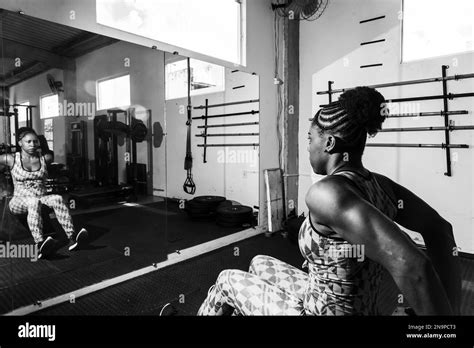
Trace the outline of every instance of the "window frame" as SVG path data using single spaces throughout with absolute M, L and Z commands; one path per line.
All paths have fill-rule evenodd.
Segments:
M 51 93 L 43 95 L 42 94 L 39 98 L 40 110 L 40 118 L 41 120 L 45 119 L 58 117 L 61 116 L 59 112 L 59 103 L 60 105 L 59 97 L 59 93 Z M 57 115 L 53 115 L 43 116 L 43 104 L 42 100 L 47 97 L 51 97 L 52 96 L 57 96 L 58 102 L 58 106 Z
M 405 24 L 405 0 L 401 0 L 401 10 L 400 41 L 400 64 L 407 64 L 426 61 L 459 55 L 465 54 L 474 53 L 474 46 L 472 49 L 455 52 L 420 58 L 407 60 L 404 57 L 404 47 L 405 39 L 404 32 L 405 32 L 404 28 Z
M 221 69 L 222 71 L 222 80 L 221 89 L 204 88 L 191 90 L 190 96 L 192 97 L 212 94 L 217 93 L 224 93 L 226 89 L 226 71 L 225 67 L 209 62 L 197 59 L 191 58 L 190 59 L 191 70 L 193 68 L 192 63 L 196 61 L 213 65 Z M 187 98 L 187 90 L 184 95 L 176 97 L 172 97 L 168 98 L 167 93 L 167 85 L 168 87 L 167 78 L 168 80 L 167 67 L 168 65 L 173 64 L 180 62 L 186 62 L 186 59 L 181 59 L 183 60 L 171 61 L 165 64 L 165 101 L 175 100 L 185 98 Z M 187 64 L 184 69 L 187 71 Z
M 121 23 L 110 20 L 107 15 L 104 15 L 105 11 L 104 7 L 100 4 L 100 0 L 96 0 L 96 13 L 95 20 L 97 24 L 111 28 L 145 39 L 150 42 L 146 44 L 164 51 L 169 52 L 177 51 L 188 56 L 204 57 L 208 57 L 219 64 L 224 65 L 232 64 L 235 66 L 241 66 L 245 67 L 247 63 L 247 0 L 232 0 L 238 5 L 237 10 L 238 15 L 237 22 L 237 51 L 233 58 L 222 57 L 223 53 L 217 56 L 212 53 L 199 51 L 194 48 L 190 48 L 189 45 L 183 45 L 183 43 L 177 42 L 172 43 L 169 38 L 159 37 L 149 34 L 128 28 Z
M 128 108 L 132 105 L 131 86 L 131 73 L 129 72 L 124 72 L 126 73 L 122 73 L 110 76 L 96 80 L 96 85 L 95 83 L 96 89 L 96 111 L 111 109 L 116 108 Z M 99 108 L 100 105 L 99 100 L 99 85 L 100 83 L 120 78 L 124 77 L 126 76 L 130 77 L 129 78 L 129 93 L 130 91 L 129 99 L 130 103 L 105 109 Z

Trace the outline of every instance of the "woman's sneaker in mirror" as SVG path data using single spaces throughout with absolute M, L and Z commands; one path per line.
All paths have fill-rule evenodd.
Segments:
M 86 229 L 82 228 L 79 233 L 71 238 L 71 243 L 69 247 L 70 252 L 71 251 L 79 249 L 87 243 L 88 237 L 88 233 Z
M 50 255 L 51 255 L 55 248 L 55 241 L 52 237 L 48 236 L 46 239 L 39 243 L 38 244 L 38 254 L 37 258 L 40 259 L 44 258 Z

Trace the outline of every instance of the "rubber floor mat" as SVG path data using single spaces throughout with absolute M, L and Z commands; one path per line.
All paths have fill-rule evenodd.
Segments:
M 60 306 L 56 306 L 54 310 L 47 311 L 47 315 L 158 315 L 162 307 L 168 302 L 181 303 L 185 303 L 188 296 L 197 290 L 195 287 L 178 279 L 177 277 L 163 274 L 154 274 L 152 273 L 104 290 L 99 291 L 90 296 L 86 296 L 76 299 L 74 303 L 68 303 Z

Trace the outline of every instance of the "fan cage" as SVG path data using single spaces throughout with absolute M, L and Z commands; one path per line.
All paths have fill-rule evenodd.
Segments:
M 326 8 L 328 4 L 328 0 L 277 0 L 272 3 L 272 8 L 279 16 L 283 17 L 287 17 L 291 19 L 298 20 L 303 20 L 312 21 L 318 19 L 322 14 Z

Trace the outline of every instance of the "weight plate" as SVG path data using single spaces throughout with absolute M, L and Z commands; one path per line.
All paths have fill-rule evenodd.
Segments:
M 247 206 L 237 205 L 233 205 L 231 206 L 227 206 L 219 207 L 217 210 L 218 215 L 225 216 L 245 215 L 252 214 L 253 212 L 252 208 Z
M 200 204 L 205 204 L 215 206 L 227 200 L 226 199 L 225 197 L 217 196 L 213 196 L 207 195 L 209 196 L 199 196 L 194 198 L 193 201 Z

